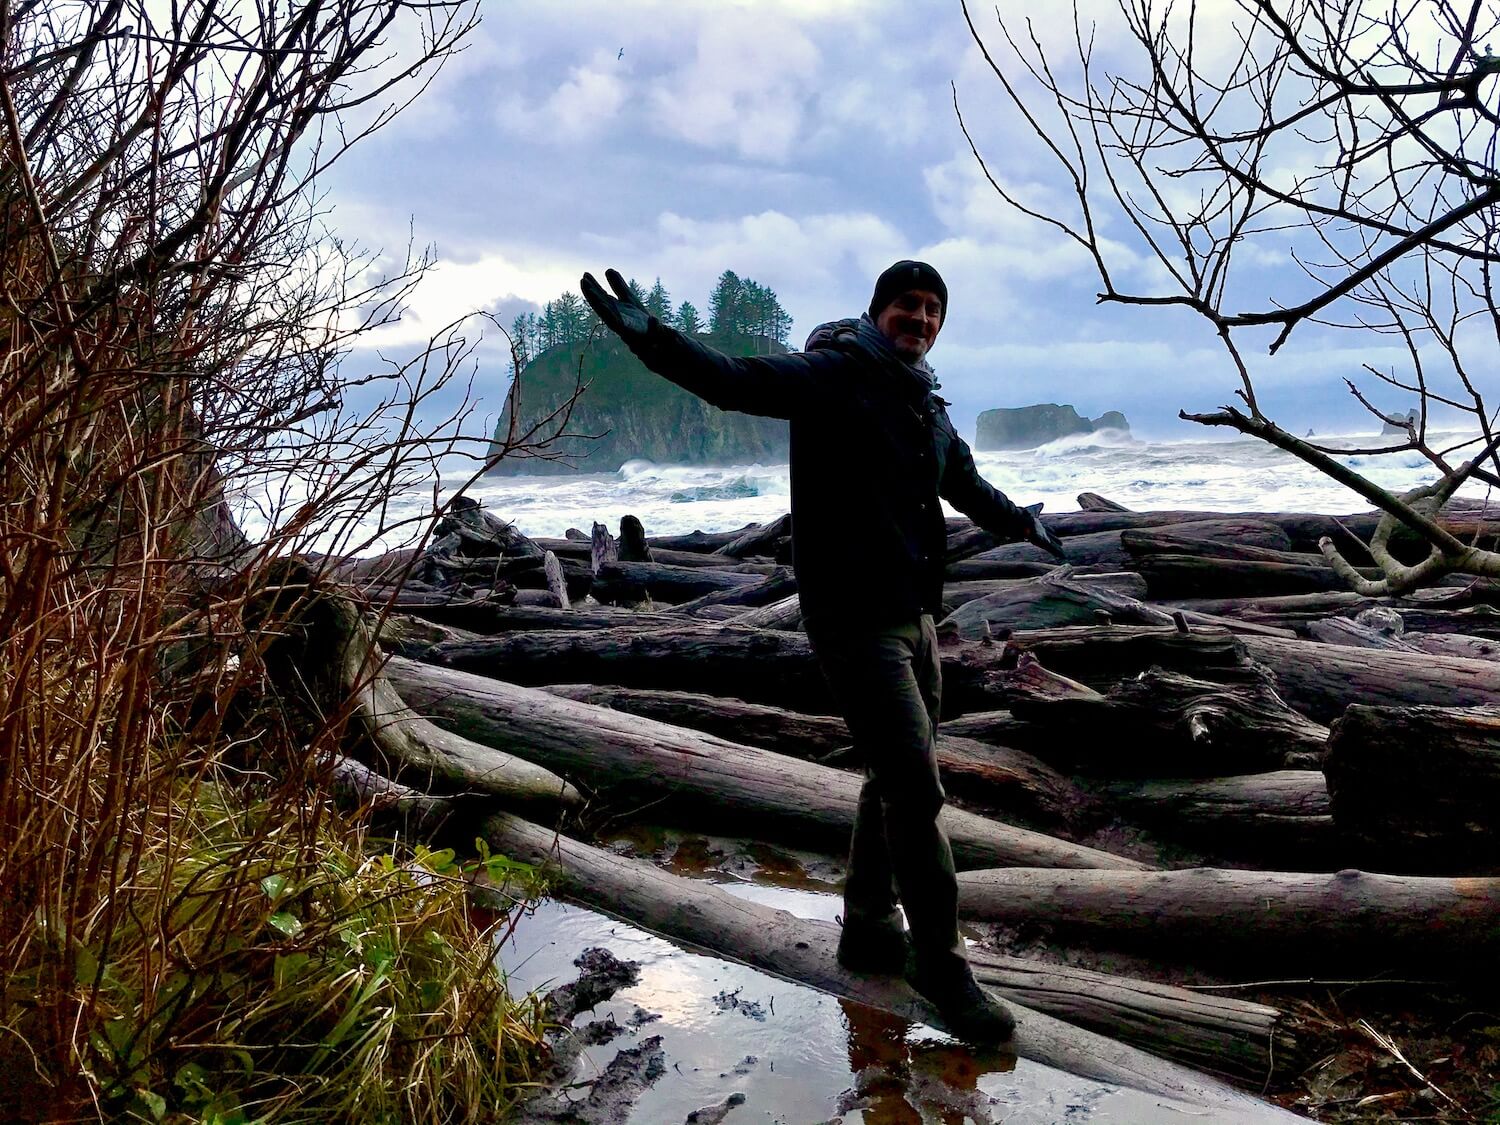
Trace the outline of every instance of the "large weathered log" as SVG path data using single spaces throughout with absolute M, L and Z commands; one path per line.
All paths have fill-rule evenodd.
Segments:
M 1201 1063 L 1213 1059 L 1218 1070 L 1263 1083 L 1272 1070 L 1271 1053 L 1280 1034 L 1278 1014 L 1262 1006 L 1184 995 L 1179 990 L 1110 978 L 1080 977 L 1050 967 L 1033 969 L 1015 960 L 986 959 L 978 965 L 981 975 L 1005 981 L 1000 989 L 1017 1017 L 1015 1049 L 1022 1057 L 1080 1075 L 1192 1103 L 1221 1121 L 1299 1120 L 1201 1074 L 1027 1007 L 1028 1002 L 1053 1007 L 1157 1051 Z M 503 815 L 488 822 L 484 835 L 493 849 L 544 866 L 558 894 L 652 932 L 788 979 L 942 1029 L 941 1016 L 900 978 L 847 973 L 836 963 L 837 925 L 798 917 L 727 893 L 710 884 L 673 875 L 644 862 L 610 853 Z
M 805 635 L 796 632 L 683 622 L 674 615 L 672 627 L 631 627 L 563 632 L 511 632 L 472 642 L 439 645 L 425 657 L 435 663 L 529 685 L 582 682 L 727 695 L 805 712 L 828 713 L 835 708 Z
M 1072 938 L 1107 947 L 1145 947 L 1174 956 L 1305 975 L 1328 969 L 1386 968 L 1439 979 L 1476 963 L 1492 963 L 1500 952 L 1500 879 L 1419 878 L 1345 870 L 1331 874 L 1199 869 L 1154 872 L 1054 871 L 1008 869 L 960 874 L 960 913 L 967 917 L 1007 923 L 1044 923 Z
M 1314 553 L 1321 537 L 1329 536 L 1354 562 L 1369 562 L 1364 546 L 1378 523 L 1379 513 L 1371 512 L 1340 516 L 1311 513 L 1222 513 L 1197 511 L 1121 512 L 1081 511 L 1043 514 L 1042 522 L 1055 534 L 1066 539 L 1135 528 L 1176 527 L 1195 535 L 1188 526 L 1209 522 L 1240 521 L 1277 525 L 1287 536 L 1287 544 L 1269 543 L 1260 545 Z M 998 540 L 963 518 L 948 521 L 949 562 L 993 549 Z M 1018 557 L 1033 557 L 1028 552 Z
M 1191 534 L 1195 528 L 1215 525 L 1204 524 L 1178 528 L 1131 529 L 1121 532 L 1121 543 L 1132 556 L 1171 555 L 1185 555 L 1250 562 L 1272 562 L 1299 565 L 1327 566 L 1321 555 L 1266 547 L 1232 538 L 1215 539 Z
M 1307 1061 L 1283 1013 L 1268 1006 L 1229 997 L 1035 960 L 1002 955 L 973 947 L 968 952 L 977 980 L 1004 996 L 1077 1025 L 1148 1050 L 1210 1074 L 1262 1088 L 1273 1075 L 1295 1075 Z
M 1036 575 L 1025 575 L 957 581 L 945 579 L 943 602 L 952 610 L 973 600 L 1020 587 L 1030 581 L 1048 580 L 1071 583 L 1089 590 L 1100 590 L 1138 600 L 1145 598 L 1147 594 L 1146 584 L 1139 574 L 1131 571 L 1107 572 L 1082 572 L 1073 567 L 1057 566 Z M 1169 619 L 1166 614 L 1161 614 L 1162 619 Z
M 1170 615 L 1114 590 L 1110 585 L 1098 582 L 1086 583 L 1057 572 L 1034 579 L 996 584 L 978 583 L 972 586 L 990 586 L 990 592 L 963 601 L 940 623 L 951 635 L 974 639 L 997 634 L 1003 636 L 1019 630 L 1033 630 L 1075 625 L 1093 625 L 1104 619 L 1126 624 L 1171 625 Z M 951 584 L 944 589 L 945 602 L 957 587 Z
M 701 567 L 680 567 L 657 563 L 616 561 L 603 563 L 594 579 L 593 594 L 601 602 L 635 602 L 647 597 L 657 603 L 676 604 L 698 598 L 706 594 L 760 583 L 762 576 L 737 570 Z
M 1211 597 L 1258 597 L 1301 593 L 1336 592 L 1346 588 L 1346 583 L 1327 564 L 1245 561 L 1196 555 L 1151 554 L 1136 557 L 1134 566 L 1145 579 L 1153 598 L 1168 599 Z M 1365 577 L 1377 577 L 1376 572 L 1370 570 Z
M 647 539 L 648 544 L 654 551 L 658 549 L 700 553 L 709 553 L 733 541 L 744 533 L 758 526 L 758 524 L 748 524 L 744 527 L 733 531 L 715 532 L 704 532 L 699 529 L 687 534 L 677 535 L 652 536 Z
M 439 644 L 425 657 L 435 663 L 529 685 L 578 682 L 702 692 L 814 713 L 830 713 L 834 705 L 804 634 L 789 631 L 749 628 L 733 623 L 717 625 L 682 623 L 669 628 L 630 628 L 503 633 L 477 641 Z M 1185 670 L 1203 678 L 1245 667 L 1244 646 L 1228 633 L 1181 633 L 1174 628 L 1098 626 L 1016 633 L 1009 645 L 1014 652 L 1031 651 L 1047 670 L 1093 685 L 1106 685 L 1156 666 Z M 941 645 L 945 716 L 996 708 L 1009 693 L 990 682 L 1006 663 L 1015 664 L 1004 646 L 949 640 Z
M 1012 636 L 1010 645 L 1033 654 L 1047 669 L 1098 688 L 1157 666 L 1207 679 L 1242 669 L 1247 665 L 1245 639 L 1224 632 L 1197 630 L 1184 633 L 1174 627 L 1134 626 L 1079 626 L 1021 632 Z M 977 646 L 957 646 L 950 659 L 945 658 L 945 676 L 951 664 L 960 667 L 973 663 L 987 665 L 993 661 Z
M 1500 660 L 1500 639 L 1484 636 L 1472 636 L 1459 633 L 1430 633 L 1407 631 L 1400 636 L 1411 649 L 1436 655 L 1485 660 Z
M 1198 777 L 1257 772 L 1320 759 L 1329 731 L 1288 708 L 1262 672 L 1250 672 L 1231 682 L 1210 682 L 1155 667 L 1136 678 L 1120 681 L 1104 696 L 1014 700 L 1011 705 L 1013 716 L 1051 732 L 1069 767 L 1110 776 Z
M 715 554 L 741 560 L 753 555 L 773 555 L 777 540 L 791 533 L 792 516 L 788 513 L 768 524 L 747 529 L 734 539 L 716 549 Z
M 1046 562 L 998 560 L 970 558 L 947 563 L 944 573 L 945 584 L 965 582 L 1032 578 L 1047 574 L 1056 569 L 1058 564 L 1054 560 Z
M 804 840 L 840 853 L 847 847 L 862 780 L 849 773 L 636 716 L 622 714 L 519 686 L 396 658 L 390 672 L 404 698 L 448 728 L 488 744 L 547 764 L 589 788 L 622 790 L 634 799 L 662 802 L 658 809 L 695 822 L 722 825 L 734 820 L 753 822 L 757 832 Z M 958 863 L 967 867 L 1016 863 L 1040 866 L 1059 864 L 1137 868 L 1139 863 L 949 808 L 941 814 Z
M 1324 765 L 1335 825 L 1359 847 L 1363 862 L 1399 871 L 1488 872 L 1500 870 L 1500 825 L 1494 812 L 1500 805 L 1500 709 L 1493 707 L 1462 708 L 1354 705 L 1335 723 Z
M 555 685 L 542 689 L 555 695 L 696 730 L 793 757 L 836 765 L 854 764 L 846 723 L 838 717 L 805 715 L 781 709 L 700 694 L 590 685 Z M 938 732 L 937 757 L 945 789 L 952 796 L 971 799 L 987 808 L 1050 823 L 1070 823 L 1092 803 L 1077 786 L 1032 755 Z
M 737 623 L 744 626 L 767 629 L 796 630 L 801 629 L 802 615 L 799 597 L 794 594 L 790 596 L 740 615 L 736 619 Z
M 785 567 L 779 567 L 759 581 L 711 591 L 691 600 L 680 603 L 674 607 L 674 613 L 690 616 L 705 608 L 713 606 L 740 606 L 754 608 L 763 607 L 797 594 L 797 582 L 791 570 Z
M 1296 769 L 1202 781 L 1158 780 L 1109 787 L 1109 800 L 1125 817 L 1143 823 L 1162 836 L 1183 840 L 1220 859 L 1288 867 L 1301 870 L 1330 870 L 1344 864 L 1346 853 L 1335 831 L 1326 782 L 1319 770 Z
M 1256 636 L 1238 637 L 1248 655 L 1274 672 L 1278 692 L 1291 707 L 1317 721 L 1326 722 L 1338 717 L 1349 704 L 1428 705 L 1442 707 L 1468 707 L 1500 702 L 1500 668 L 1492 661 L 1354 648 L 1348 646 Z
M 1291 540 L 1279 526 L 1259 518 L 1220 518 L 1173 525 L 1178 535 L 1196 539 L 1217 540 L 1285 551 L 1291 548 Z M 1111 529 L 1068 537 L 1064 543 L 1069 563 L 1077 566 L 1086 565 L 1107 567 L 1114 570 L 1136 569 L 1136 555 L 1123 542 L 1124 530 Z M 1046 552 L 1030 543 L 1020 542 L 995 547 L 974 556 L 981 560 L 1038 562 L 1051 559 Z
M 1248 597 L 1169 599 L 1163 603 L 1163 608 L 1188 610 L 1213 615 L 1290 626 L 1332 615 L 1351 615 L 1382 603 L 1348 591 L 1328 593 L 1298 594 L 1267 597 Z

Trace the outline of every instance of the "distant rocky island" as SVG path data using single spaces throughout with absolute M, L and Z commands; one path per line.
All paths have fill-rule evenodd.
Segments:
M 789 455 L 789 433 L 786 421 L 722 411 L 651 372 L 614 336 L 603 336 L 586 345 L 580 343 L 555 346 L 539 354 L 522 372 L 519 392 L 518 433 L 541 424 L 532 441 L 553 439 L 543 458 L 506 456 L 490 471 L 497 475 L 551 475 L 615 472 L 627 461 L 638 459 L 668 463 L 711 464 L 785 463 Z M 734 355 L 786 351 L 785 347 L 765 338 L 715 338 L 704 335 L 705 341 Z M 575 403 L 564 433 L 557 437 L 562 419 L 541 423 L 573 394 L 581 376 L 587 386 Z M 497 426 L 490 450 L 493 455 L 510 429 L 509 402 Z
M 1419 424 L 1420 418 L 1419 411 L 1415 408 L 1408 411 L 1406 415 L 1392 414 L 1383 417 L 1382 436 L 1408 436 L 1410 432 L 1409 427 L 1415 427 Z
M 609 473 L 631 460 L 696 464 L 784 463 L 789 457 L 789 431 L 786 421 L 721 411 L 648 370 L 616 337 L 604 330 L 576 293 L 566 292 L 536 313 L 518 315 L 509 333 L 521 370 L 515 395 L 508 397 L 489 448 L 491 458 L 503 450 L 507 434 L 526 435 L 527 446 L 545 445 L 541 456 L 506 455 L 488 471 L 495 475 Z M 648 291 L 632 279 L 630 286 L 652 317 L 731 355 L 784 353 L 792 320 L 770 288 L 725 269 L 709 297 L 707 324 L 689 300 L 675 307 L 660 280 Z M 566 418 L 560 409 L 577 395 Z M 512 428 L 511 401 L 518 403 Z
M 1047 403 L 1015 408 L 998 408 L 983 411 L 977 418 L 975 449 L 981 451 L 1021 450 L 1034 448 L 1066 436 L 1109 430 L 1129 432 L 1129 423 L 1123 414 L 1117 411 L 1109 411 L 1092 420 L 1079 414 L 1072 405 Z

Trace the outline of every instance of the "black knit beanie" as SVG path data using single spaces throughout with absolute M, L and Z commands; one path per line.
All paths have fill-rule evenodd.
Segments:
M 894 299 L 909 290 L 922 289 L 938 294 L 942 307 L 942 319 L 945 320 L 948 307 L 948 293 L 945 283 L 934 267 L 924 262 L 902 259 L 888 268 L 877 279 L 869 309 L 870 318 L 877 318 Z

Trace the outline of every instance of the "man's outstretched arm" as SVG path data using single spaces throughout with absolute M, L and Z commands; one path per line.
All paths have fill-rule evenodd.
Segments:
M 580 279 L 581 293 L 606 326 L 612 330 L 648 368 L 721 409 L 784 418 L 816 408 L 827 397 L 832 369 L 839 361 L 835 353 L 788 353 L 771 356 L 734 357 L 702 344 L 654 319 L 631 291 L 623 277 L 612 268 L 605 273 L 613 294 L 607 292 L 589 272 Z
M 980 476 L 969 448 L 962 438 L 954 435 L 951 441 L 943 479 L 940 485 L 940 494 L 982 527 L 1003 538 L 1027 540 L 1061 560 L 1067 559 L 1062 543 L 1031 511 L 1016 505 L 1003 493 Z

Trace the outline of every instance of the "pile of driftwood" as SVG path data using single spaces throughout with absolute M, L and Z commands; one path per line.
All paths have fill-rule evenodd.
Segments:
M 1086 493 L 1080 511 L 1043 517 L 1069 553 L 1061 566 L 1027 543 L 1001 544 L 965 520 L 950 520 L 942 643 L 945 718 L 937 748 L 951 803 L 943 814 L 961 874 L 965 917 L 1045 930 L 1060 944 L 1134 952 L 1138 964 L 1231 966 L 1236 975 L 1373 974 L 1421 962 L 1426 976 L 1460 974 L 1500 953 L 1500 707 L 1500 587 L 1459 579 L 1402 599 L 1366 599 L 1343 590 L 1316 550 L 1324 535 L 1357 560 L 1376 515 L 1134 513 Z M 384 664 L 364 622 L 350 624 L 349 674 L 362 676 L 369 729 L 401 784 L 364 780 L 386 803 L 445 813 L 485 792 L 483 828 L 495 848 L 555 864 L 557 892 L 685 943 L 940 1026 L 935 1013 L 900 981 L 844 974 L 831 956 L 837 932 L 588 845 L 569 810 L 583 802 L 646 810 L 650 819 L 840 853 L 846 848 L 860 781 L 804 633 L 788 558 L 789 518 L 735 532 L 651 538 L 627 515 L 617 540 L 603 527 L 532 541 L 474 504 L 457 505 L 427 553 L 346 565 L 339 574 L 375 605 Z M 979 976 L 1019 1009 L 1018 1052 L 1057 1066 L 1235 1112 L 1271 1113 L 1221 1080 L 1255 1089 L 1305 1063 L 1294 1019 L 1271 1007 L 1168 985 L 976 952 Z M 1445 524 L 1471 541 L 1500 540 L 1500 520 L 1449 506 Z

